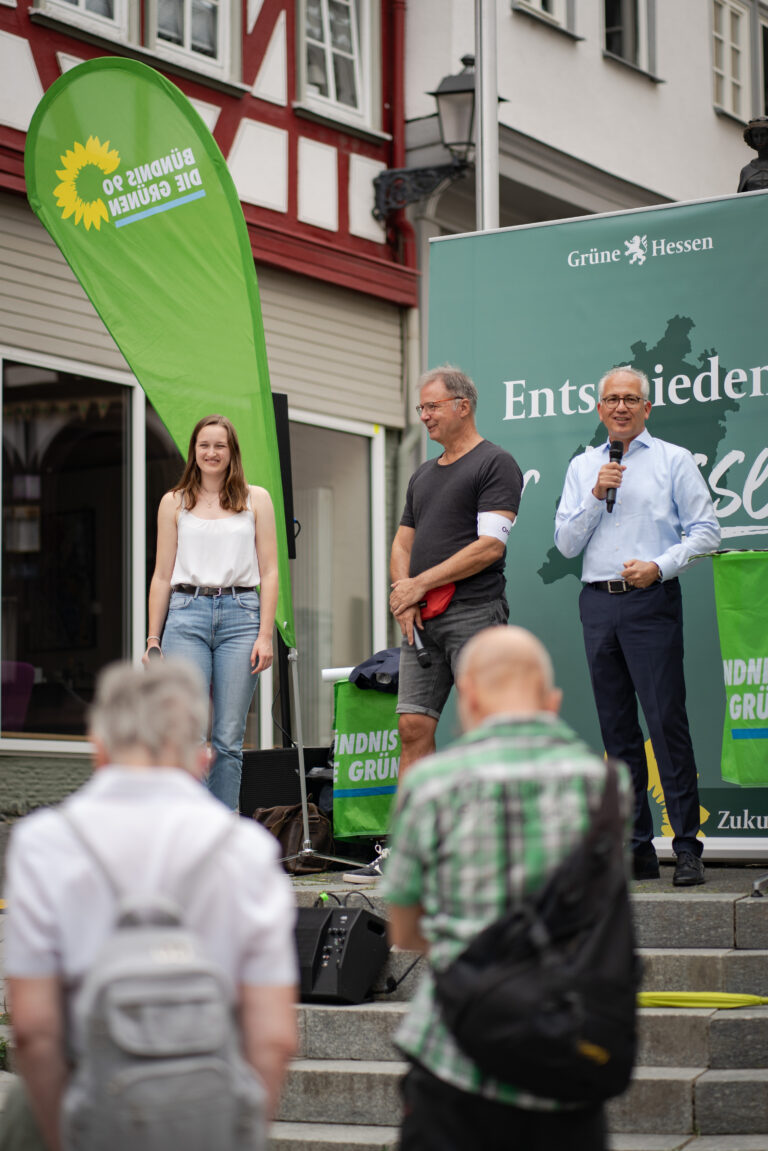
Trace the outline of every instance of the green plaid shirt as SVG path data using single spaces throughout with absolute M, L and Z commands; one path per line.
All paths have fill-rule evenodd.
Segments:
M 605 786 L 605 762 L 591 751 L 561 719 L 548 712 L 529 717 L 498 717 L 467 734 L 446 750 L 416 764 L 402 780 L 381 893 L 390 904 L 423 907 L 421 930 L 430 945 L 430 964 L 440 971 L 449 965 L 481 930 L 504 913 L 510 900 L 537 891 L 585 832 Z M 436 1007 L 430 969 L 427 965 L 407 1016 L 396 1037 L 401 1050 L 441 1079 L 464 1090 L 523 1107 L 553 1109 L 558 1103 L 537 1098 L 483 1074 L 459 1049 Z M 624 807 L 629 811 L 629 780 L 623 772 L 619 779 Z

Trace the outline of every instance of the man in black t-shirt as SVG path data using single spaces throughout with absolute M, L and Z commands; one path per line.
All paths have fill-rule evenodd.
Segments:
M 520 469 L 510 454 L 479 436 L 475 423 L 477 388 L 460 370 L 446 366 L 428 372 L 421 379 L 418 413 L 432 441 L 443 445 L 443 454 L 419 466 L 409 483 L 404 512 L 392 547 L 390 568 L 392 583 L 390 606 L 403 632 L 400 665 L 398 707 L 401 748 L 400 775 L 414 762 L 435 750 L 435 730 L 453 681 L 453 671 L 459 650 L 472 635 L 490 625 L 507 623 L 509 611 L 505 595 L 504 567 L 507 537 L 519 507 L 523 481 Z M 434 591 L 455 583 L 454 595 L 442 613 L 422 620 L 424 601 L 430 616 Z M 414 640 L 414 627 L 431 661 L 429 668 L 420 666 Z
M 488 626 L 507 624 L 509 612 L 505 594 L 504 565 L 507 539 L 519 507 L 523 483 L 521 470 L 510 454 L 479 436 L 475 423 L 477 388 L 463 372 L 447 365 L 427 372 L 420 381 L 420 403 L 416 409 L 431 439 L 443 446 L 443 454 L 419 466 L 409 481 L 404 512 L 392 546 L 390 569 L 392 584 L 390 607 L 402 630 L 397 713 L 401 745 L 400 778 L 414 762 L 434 752 L 437 723 L 453 683 L 457 656 L 468 639 Z M 381 875 L 381 866 L 388 849 L 370 864 L 342 877 L 352 883 L 374 883 Z

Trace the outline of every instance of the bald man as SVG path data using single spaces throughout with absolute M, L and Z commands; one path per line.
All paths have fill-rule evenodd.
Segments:
M 554 684 L 552 666 L 547 650 L 532 634 L 519 627 L 485 628 L 465 644 L 458 661 L 456 679 L 463 736 L 450 747 L 415 764 L 402 782 L 382 889 L 388 903 L 392 943 L 421 951 L 430 963 L 396 1041 L 412 1065 L 403 1082 L 402 1151 L 511 1151 L 604 1151 L 605 1130 L 602 1107 L 559 1109 L 555 1082 L 552 1101 L 526 1095 L 513 1084 L 486 1077 L 458 1047 L 435 1005 L 431 968 L 445 969 L 478 933 L 505 913 L 510 903 L 539 889 L 587 830 L 605 787 L 605 766 L 558 716 L 561 694 Z M 631 809 L 629 777 L 624 771 L 620 778 L 625 814 Z

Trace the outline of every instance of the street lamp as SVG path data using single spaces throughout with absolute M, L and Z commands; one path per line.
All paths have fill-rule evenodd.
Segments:
M 469 155 L 474 146 L 475 80 L 474 55 L 465 55 L 461 61 L 464 66 L 460 73 L 443 78 L 435 91 L 428 93 L 436 99 L 440 141 L 452 156 L 452 163 L 421 168 L 387 169 L 374 179 L 375 203 L 373 214 L 377 220 L 384 221 L 389 214 L 429 196 L 442 185 L 463 176 L 470 164 Z

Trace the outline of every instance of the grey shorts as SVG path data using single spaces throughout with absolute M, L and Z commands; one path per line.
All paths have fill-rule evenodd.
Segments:
M 418 663 L 415 646 L 409 645 L 404 635 L 401 643 L 397 714 L 421 714 L 439 719 L 453 683 L 456 660 L 463 645 L 474 635 L 486 627 L 507 624 L 510 610 L 504 597 L 489 601 L 462 603 L 451 603 L 444 613 L 426 622 L 421 633 L 422 643 L 431 656 L 431 666 L 423 669 Z

